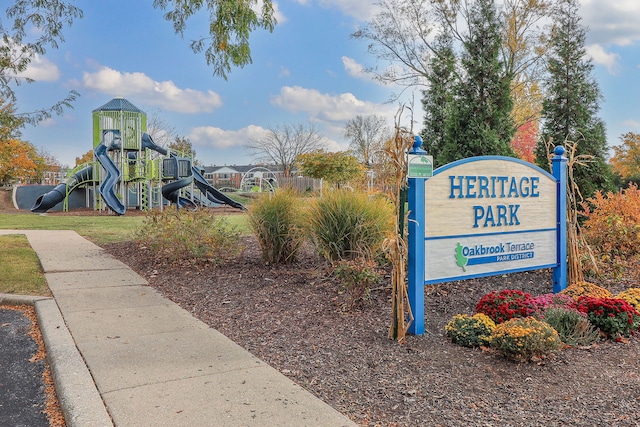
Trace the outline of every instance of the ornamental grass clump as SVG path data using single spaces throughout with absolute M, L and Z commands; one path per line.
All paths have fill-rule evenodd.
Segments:
M 576 300 L 582 296 L 589 296 L 597 298 L 611 298 L 612 296 L 611 292 L 606 289 L 592 283 L 584 281 L 581 282 L 573 283 L 563 290 L 560 293 L 571 297 Z
M 554 328 L 557 332 L 562 342 L 570 346 L 587 346 L 599 340 L 600 335 L 597 329 L 590 323 L 585 314 L 580 312 L 573 308 L 558 306 L 550 306 L 544 312 L 542 320 Z
M 504 322 L 513 318 L 526 317 L 530 315 L 531 311 L 531 307 L 530 303 L 531 295 L 520 290 L 503 290 L 492 292 L 483 296 L 476 306 L 476 312 L 485 314 L 493 320 L 497 324 Z
M 479 313 L 472 316 L 464 314 L 456 314 L 445 327 L 445 331 L 447 336 L 453 343 L 467 347 L 475 347 L 488 345 L 490 337 L 496 326 L 494 321 L 485 314 Z
M 636 332 L 640 326 L 640 313 L 633 306 L 623 299 L 609 298 L 597 298 L 589 296 L 582 296 L 577 301 L 577 309 L 587 315 L 588 320 L 606 336 L 610 338 L 617 339 L 623 337 L 628 337 L 632 332 Z
M 304 241 L 300 223 L 299 199 L 293 190 L 282 190 L 278 189 L 274 194 L 261 197 L 251 205 L 248 215 L 249 224 L 260 245 L 263 258 L 266 262 L 274 264 L 286 264 L 295 262 L 301 245 Z
M 342 190 L 335 190 L 327 193 L 310 205 L 306 215 L 305 227 L 311 240 L 321 255 L 329 261 L 335 261 L 343 259 L 355 259 L 361 257 L 369 259 L 374 259 L 382 253 L 382 246 L 386 237 L 394 230 L 394 209 L 390 202 L 383 198 L 370 199 L 367 194 Z
M 535 358 L 542 358 L 562 347 L 562 342 L 556 330 L 547 323 L 536 319 L 533 317 L 526 317 L 522 318 L 513 318 L 502 323 L 496 326 L 489 340 L 490 346 L 505 356 L 511 359 L 521 361 L 530 361 Z
M 633 306 L 638 311 L 640 311 L 640 288 L 630 288 L 626 290 L 617 294 L 614 298 L 621 299 L 626 301 Z

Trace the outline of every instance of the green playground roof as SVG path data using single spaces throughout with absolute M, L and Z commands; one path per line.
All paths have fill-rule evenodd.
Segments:
M 92 113 L 103 111 L 123 111 L 141 113 L 145 113 L 126 99 L 121 97 L 117 97 L 108 102 L 100 107 L 92 111 Z

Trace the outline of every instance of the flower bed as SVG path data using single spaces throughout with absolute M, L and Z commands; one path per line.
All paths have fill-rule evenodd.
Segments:
M 533 296 L 520 290 L 514 289 L 496 291 L 483 295 L 476 306 L 476 313 L 472 316 L 461 314 L 455 315 L 445 328 L 447 337 L 454 343 L 469 347 L 488 346 L 508 358 L 525 361 L 543 357 L 564 347 L 588 345 L 600 339 L 621 339 L 637 332 L 640 328 L 640 313 L 634 304 L 640 304 L 640 289 L 632 288 L 620 293 L 618 298 L 614 298 L 608 290 L 587 282 L 583 282 L 569 286 L 563 293 Z

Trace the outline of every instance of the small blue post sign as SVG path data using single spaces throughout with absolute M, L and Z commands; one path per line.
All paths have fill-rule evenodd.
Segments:
M 553 175 L 534 165 L 516 158 L 497 156 L 484 156 L 460 160 L 435 169 L 431 178 L 409 178 L 409 258 L 408 280 L 409 301 L 415 319 L 408 332 L 417 335 L 424 334 L 424 285 L 546 268 L 553 268 L 552 288 L 554 293 L 564 289 L 567 283 L 566 248 L 566 160 L 563 147 L 556 147 L 552 161 Z

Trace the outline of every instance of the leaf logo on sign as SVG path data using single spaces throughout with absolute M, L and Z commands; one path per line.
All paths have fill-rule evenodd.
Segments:
M 468 262 L 468 258 L 464 256 L 462 252 L 463 248 L 462 246 L 458 241 L 455 252 L 456 264 L 463 269 L 463 272 L 467 272 L 466 271 L 465 265 L 466 266 Z

